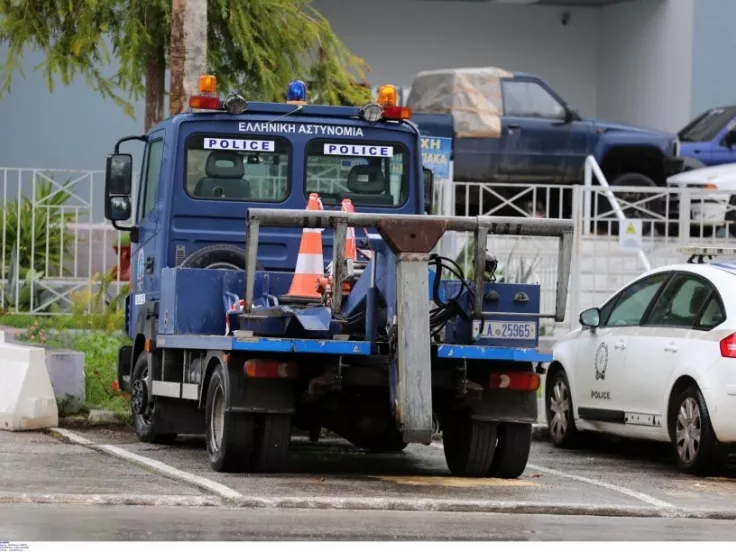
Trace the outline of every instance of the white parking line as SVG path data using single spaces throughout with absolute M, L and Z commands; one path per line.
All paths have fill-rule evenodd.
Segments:
M 71 431 L 55 427 L 52 431 L 64 437 L 74 443 L 118 458 L 144 466 L 164 476 L 188 483 L 214 493 L 218 496 L 231 500 L 244 498 L 242 494 L 226 486 L 211 480 L 177 469 L 159 461 L 142 456 L 112 445 L 97 444 Z
M 634 498 L 658 508 L 670 510 L 680 510 L 678 506 L 656 498 L 646 494 L 623 487 L 598 480 L 572 474 L 549 468 L 528 463 L 527 467 L 534 470 L 556 476 L 576 480 L 585 483 L 599 486 L 624 495 Z M 438 443 L 432 443 L 432 447 L 443 449 L 443 445 Z

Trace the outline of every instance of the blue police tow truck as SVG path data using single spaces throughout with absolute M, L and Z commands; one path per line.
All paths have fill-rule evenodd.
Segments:
M 449 471 L 458 476 L 515 478 L 523 472 L 528 458 L 541 363 L 551 361 L 551 353 L 538 349 L 539 317 L 564 318 L 572 243 L 572 222 L 519 218 L 450 217 L 428 216 L 434 176 L 422 168 L 419 132 L 408 108 L 397 105 L 395 87 L 382 86 L 378 102 L 361 107 L 308 106 L 303 81 L 290 82 L 285 104 L 249 102 L 238 94 L 218 97 L 215 76 L 204 75 L 187 111 L 162 122 L 146 135 L 121 138 L 107 160 L 105 194 L 106 216 L 116 228 L 129 232 L 133 244 L 131 289 L 126 304 L 126 327 L 133 344 L 119 350 L 118 377 L 120 388 L 129 391 L 136 433 L 143 442 L 170 443 L 180 434 L 205 434 L 210 465 L 217 471 L 281 471 L 288 469 L 287 454 L 293 427 L 307 432 L 316 442 L 323 427 L 374 453 L 400 451 L 410 443 L 429 444 L 440 424 Z M 540 313 L 540 286 L 494 283 L 495 258 L 486 249 L 488 234 L 559 237 L 559 267 L 555 313 Z M 447 230 L 472 233 L 476 242 L 474 273 L 469 279 L 452 261 L 432 253 L 438 241 Z M 119 150 L 130 139 L 145 143 L 138 193 L 133 194 L 133 157 Z M 345 244 L 354 235 L 360 259 Z M 320 209 L 308 209 L 318 197 Z M 348 198 L 353 209 L 342 208 Z

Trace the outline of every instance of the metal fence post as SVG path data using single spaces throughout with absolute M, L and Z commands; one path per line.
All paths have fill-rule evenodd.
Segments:
M 592 179 L 593 173 L 590 161 L 587 157 L 584 163 L 584 187 L 585 193 L 584 197 L 583 228 L 584 235 L 589 235 L 591 228 L 592 196 Z
M 685 244 L 689 241 L 690 231 L 690 224 L 691 204 L 692 198 L 690 189 L 683 188 L 680 190 L 678 236 L 678 240 L 681 244 Z

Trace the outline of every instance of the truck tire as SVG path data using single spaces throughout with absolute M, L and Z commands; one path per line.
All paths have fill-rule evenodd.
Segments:
M 245 251 L 243 248 L 230 244 L 215 244 L 201 248 L 185 258 L 179 266 L 182 268 L 199 268 L 233 270 L 244 270 L 246 262 Z M 263 270 L 261 263 L 257 263 L 256 270 Z
M 207 452 L 212 469 L 219 472 L 240 472 L 248 470 L 253 448 L 254 419 L 252 414 L 227 412 L 228 394 L 227 394 L 225 369 L 222 365 L 218 365 L 211 376 L 207 391 L 207 395 L 205 407 L 205 427 Z
M 531 446 L 532 425 L 520 423 L 504 423 L 499 424 L 498 433 L 498 441 L 489 473 L 491 477 L 514 479 L 519 477 L 525 470 L 530 452 Z
M 451 415 L 443 428 L 443 434 L 444 450 L 446 461 L 452 475 L 459 477 L 486 477 L 491 468 L 497 441 L 497 431 L 498 423 L 478 420 L 474 420 L 468 415 Z
M 140 442 L 160 444 L 172 444 L 177 438 L 176 434 L 160 432 L 157 427 L 155 415 L 155 399 L 152 407 L 148 405 L 148 401 L 150 390 L 147 389 L 146 380 L 149 369 L 148 354 L 142 353 L 138 357 L 134 366 L 131 381 L 131 413 L 136 434 Z
M 287 414 L 264 414 L 260 418 L 256 434 L 256 440 L 253 463 L 254 470 L 260 472 L 282 472 L 286 466 L 291 433 L 291 416 Z

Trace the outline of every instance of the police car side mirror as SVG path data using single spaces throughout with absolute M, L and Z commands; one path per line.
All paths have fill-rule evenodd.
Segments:
M 586 327 L 592 329 L 598 328 L 600 325 L 600 309 L 596 308 L 591 308 L 581 312 L 579 319 L 580 324 L 585 328 Z
M 108 156 L 106 165 L 105 186 L 105 217 L 113 222 L 122 221 L 129 219 L 132 212 L 131 192 L 132 186 L 132 155 L 116 153 Z
M 433 205 L 434 189 L 434 175 L 431 169 L 423 168 L 424 196 L 424 209 L 427 214 L 431 214 Z

